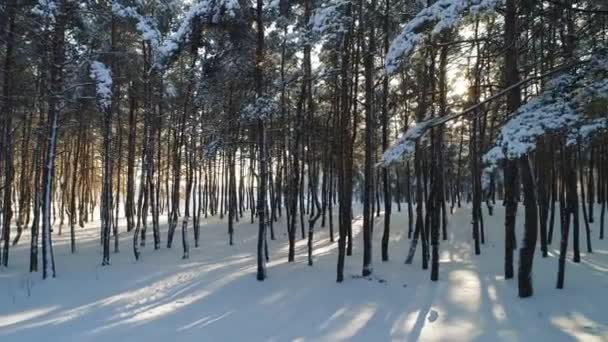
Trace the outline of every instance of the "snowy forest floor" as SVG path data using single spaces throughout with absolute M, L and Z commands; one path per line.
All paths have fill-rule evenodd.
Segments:
M 376 341 L 531 341 L 608 341 L 608 241 L 597 240 L 597 223 L 593 227 L 594 254 L 583 253 L 581 264 L 572 264 L 570 255 L 566 270 L 566 290 L 555 290 L 559 234 L 555 235 L 549 258 L 543 259 L 537 249 L 534 266 L 534 297 L 527 299 L 517 298 L 517 279 L 505 280 L 503 276 L 503 209 L 497 204 L 494 217 L 486 216 L 486 242 L 479 257 L 472 254 L 469 209 L 461 209 L 449 218 L 449 240 L 441 243 L 440 282 L 429 281 L 430 272 L 421 270 L 420 248 L 412 265 L 403 264 L 408 246 L 406 210 L 393 213 L 389 262 L 380 262 L 380 242 L 383 218 L 375 219 L 373 278 L 359 278 L 362 264 L 361 219 L 355 216 L 353 256 L 347 257 L 344 284 L 335 283 L 337 243 L 329 243 L 328 228 L 319 228 L 316 235 L 314 267 L 306 265 L 306 240 L 298 240 L 296 263 L 287 263 L 287 240 L 284 223 L 276 224 L 277 241 L 270 241 L 270 259 L 267 281 L 259 282 L 255 279 L 256 262 L 255 257 L 257 226 L 250 224 L 247 215 L 235 227 L 235 246 L 227 246 L 227 224 L 216 217 L 205 220 L 201 227 L 201 247 L 191 249 L 190 260 L 181 260 L 181 236 L 178 228 L 173 249 L 165 249 L 166 226 L 162 227 L 162 249 L 154 252 L 149 235 L 140 262 L 134 262 L 131 233 L 121 233 L 121 253 L 111 255 L 111 266 L 100 267 L 99 225 L 91 224 L 83 229 L 77 228 L 78 253 L 74 256 L 69 253 L 69 230 L 64 228 L 63 236 L 55 236 L 57 278 L 43 281 L 38 273 L 28 274 L 29 234 L 25 234 L 20 244 L 11 251 L 9 269 L 0 269 L 0 341 L 232 341 L 341 340 Z M 584 228 L 581 224 L 581 250 L 585 250 Z M 518 214 L 518 239 L 521 235 L 521 209 Z

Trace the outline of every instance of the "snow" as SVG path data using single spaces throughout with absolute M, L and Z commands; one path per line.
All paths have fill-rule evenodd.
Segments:
M 417 124 L 411 127 L 403 134 L 384 152 L 381 163 L 383 166 L 387 166 L 412 156 L 415 151 L 416 143 L 432 125 L 434 125 L 438 118 L 434 118 Z
M 238 0 L 225 0 L 225 4 L 224 5 L 226 10 L 229 14 L 230 16 L 235 17 L 240 8 L 240 4 L 239 4 Z
M 109 108 L 111 104 L 112 98 L 112 79 L 110 70 L 102 63 L 97 61 L 91 62 L 91 71 L 90 76 L 93 81 L 95 81 L 96 89 L 97 99 L 101 108 L 104 110 Z
M 247 105 L 242 109 L 241 114 L 241 118 L 246 121 L 250 121 L 259 119 L 266 120 L 270 119 L 275 112 L 277 111 L 278 105 L 272 98 L 265 96 L 255 98 L 255 102 Z
M 549 135 L 562 135 L 566 140 L 567 145 L 585 143 L 597 133 L 608 129 L 608 109 L 604 103 L 598 117 L 589 114 L 589 109 L 596 100 L 606 101 L 608 97 L 608 54 L 604 51 L 600 51 L 590 60 L 589 64 L 579 70 L 558 76 L 551 81 L 545 91 L 522 106 L 516 112 L 511 114 L 509 119 L 503 126 L 493 148 L 484 155 L 484 162 L 491 168 L 495 168 L 499 161 L 506 158 L 514 159 L 534 150 L 539 139 Z
M 353 5 L 352 0 L 330 0 L 325 2 L 320 6 L 314 10 L 309 22 L 312 32 L 317 35 L 326 36 L 326 39 L 333 39 L 338 34 L 346 31 L 352 18 L 346 14 L 347 7 Z
M 394 212 L 390 245 L 391 262 L 375 262 L 374 275 L 368 279 L 350 277 L 360 274 L 362 255 L 360 207 L 355 208 L 353 256 L 346 259 L 346 279 L 341 285 L 335 282 L 337 244 L 329 242 L 326 228 L 319 228 L 316 235 L 314 267 L 306 266 L 306 240 L 298 240 L 295 264 L 287 262 L 287 242 L 284 223 L 276 223 L 277 241 L 270 241 L 269 278 L 263 282 L 255 281 L 255 253 L 257 226 L 249 223 L 248 214 L 235 226 L 236 246 L 227 246 L 226 222 L 211 218 L 203 221 L 200 247 L 191 249 L 190 260 L 181 260 L 181 248 L 153 250 L 151 244 L 142 249 L 143 260 L 134 262 L 131 250 L 131 234 L 121 233 L 121 253 L 111 255 L 111 266 L 100 267 L 99 224 L 94 222 L 83 229 L 77 227 L 78 251 L 74 256 L 69 253 L 69 233 L 54 238 L 58 278 L 42 281 L 40 275 L 27 273 L 29 243 L 21 243 L 11 250 L 11 266 L 0 270 L 0 338 L 3 342 L 22 341 L 242 341 L 335 341 L 342 340 L 365 341 L 470 341 L 606 341 L 608 337 L 608 276 L 608 242 L 596 240 L 598 223 L 593 224 L 595 254 L 582 254 L 581 264 L 573 264 L 569 255 L 566 270 L 566 290 L 555 290 L 558 240 L 554 240 L 549 258 L 544 259 L 537 253 L 534 266 L 534 296 L 528 299 L 517 298 L 517 280 L 505 280 L 502 275 L 504 242 L 502 206 L 497 205 L 495 216 L 485 217 L 487 241 L 480 257 L 472 254 L 469 208 L 457 210 L 450 218 L 449 240 L 441 244 L 440 280 L 434 283 L 429 280 L 429 272 L 420 270 L 419 253 L 411 266 L 402 264 L 409 242 L 406 237 L 407 218 L 405 212 Z M 374 245 L 379 247 L 381 235 L 378 230 L 374 237 Z M 518 215 L 518 237 L 521 233 L 522 217 Z M 379 259 L 380 248 L 375 248 L 374 258 Z M 166 226 L 163 218 L 163 239 L 166 235 Z M 376 226 L 381 227 L 382 219 L 377 218 Z M 30 240 L 26 231 L 22 241 Z M 122 220 L 119 231 L 126 230 Z
M 120 17 L 129 19 L 133 19 L 137 21 L 136 26 L 137 29 L 141 34 L 144 41 L 150 42 L 155 49 L 159 44 L 161 39 L 161 35 L 156 23 L 152 18 L 141 15 L 135 8 L 131 7 L 127 7 L 122 5 L 117 1 L 113 1 L 112 6 L 112 13 Z
M 392 42 L 386 57 L 385 64 L 387 72 L 391 73 L 396 70 L 401 60 L 411 54 L 419 43 L 427 34 L 427 29 L 431 26 L 430 37 L 434 36 L 449 28 L 456 27 L 466 15 L 476 15 L 493 10 L 504 3 L 504 0 L 439 0 L 417 13 L 414 18 L 406 23 L 399 34 Z
M 515 112 L 510 114 L 508 120 L 502 126 L 494 145 L 482 156 L 486 167 L 485 174 L 493 171 L 502 159 L 515 159 L 534 150 L 539 139 L 548 135 L 562 135 L 566 140 L 567 145 L 586 143 L 598 133 L 608 131 L 608 109 L 604 103 L 608 98 L 608 51 L 603 49 L 594 52 L 587 65 L 579 70 L 561 75 L 550 81 L 545 91 L 534 97 Z M 418 123 L 411 127 L 384 152 L 381 165 L 387 166 L 412 156 L 415 150 L 416 143 L 431 127 L 443 124 L 450 120 L 450 116 L 432 118 Z M 598 102 L 601 107 L 599 115 L 594 116 L 589 113 L 589 108 Z
M 267 6 L 268 10 L 271 11 L 278 11 L 280 10 L 281 0 L 270 0 L 269 4 Z
M 419 142 L 423 143 L 426 142 L 422 139 L 427 131 L 434 127 L 437 127 L 445 124 L 463 115 L 462 113 L 452 114 L 450 109 L 448 107 L 448 115 L 442 116 L 434 116 L 417 123 L 415 122 L 409 127 L 407 129 L 405 133 L 401 134 L 397 140 L 391 143 L 391 146 L 384 152 L 381 160 L 379 166 L 387 167 L 395 163 L 406 160 L 412 157 L 415 151 L 416 143 Z
M 196 23 L 202 24 L 211 23 L 220 23 L 224 17 L 232 18 L 236 17 L 240 7 L 238 0 L 201 0 L 193 5 L 190 9 L 180 21 L 178 28 L 167 37 L 158 48 L 157 55 L 157 67 L 162 67 L 172 59 L 182 46 L 189 42 Z
M 56 13 L 59 9 L 57 2 L 53 0 L 38 0 L 38 2 L 31 11 L 34 14 L 42 18 L 46 18 L 53 22 L 54 22 Z
M 173 98 L 177 96 L 177 90 L 173 83 L 169 82 L 171 81 L 166 80 L 165 83 L 166 83 L 165 90 L 165 95 L 171 98 Z

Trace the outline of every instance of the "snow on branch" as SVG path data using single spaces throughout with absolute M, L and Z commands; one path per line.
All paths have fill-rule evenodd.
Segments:
M 254 103 L 249 104 L 245 106 L 241 112 L 241 118 L 246 121 L 250 121 L 258 119 L 266 120 L 271 118 L 272 114 L 277 111 L 278 105 L 272 98 L 265 96 L 256 98 Z
M 432 118 L 417 124 L 413 127 L 409 128 L 405 135 L 399 138 L 384 154 L 380 165 L 387 166 L 410 157 L 414 150 L 417 139 L 423 136 L 426 131 L 433 127 L 435 127 L 477 111 L 484 106 L 500 98 L 516 87 L 520 87 L 531 82 L 540 80 L 580 65 L 587 64 L 591 61 L 577 61 L 577 62 L 565 64 L 557 67 L 543 74 L 533 76 L 522 80 L 502 90 L 478 103 L 471 106 L 459 112 L 455 112 L 444 116 Z M 580 128 L 586 131 L 592 127 Z M 490 151 L 493 153 L 499 153 L 496 151 Z M 598 59 L 596 63 L 601 63 Z M 499 160 L 502 157 L 498 156 Z M 605 69 L 608 69 L 606 65 Z
M 283 20 L 285 20 L 289 15 L 291 8 L 290 0 L 269 0 L 269 1 L 264 10 L 267 13 L 272 15 L 276 15 L 283 16 Z
M 59 6 L 57 1 L 51 0 L 38 0 L 37 4 L 34 7 L 31 11 L 34 14 L 44 18 L 48 19 L 52 22 L 54 22 L 58 11 L 59 11 Z
M 135 20 L 137 30 L 141 33 L 143 40 L 150 42 L 151 45 L 156 48 L 160 44 L 161 36 L 160 32 L 157 27 L 157 23 L 151 18 L 141 14 L 134 8 L 121 5 L 118 1 L 114 0 L 112 4 L 112 11 L 114 15 L 122 18 Z
M 177 29 L 173 32 L 162 43 L 159 47 L 157 54 L 157 61 L 155 67 L 160 68 L 164 67 L 180 50 L 185 45 L 190 42 L 193 32 L 197 29 L 197 25 L 208 24 L 218 24 L 226 17 L 231 18 L 235 18 L 241 9 L 238 0 L 201 0 L 192 6 L 181 21 Z
M 384 152 L 382 159 L 380 163 L 383 166 L 388 166 L 392 164 L 405 159 L 412 155 L 415 151 L 416 143 L 424 134 L 429 128 L 435 125 L 435 119 L 431 119 L 417 124 L 415 126 L 411 127 L 391 146 Z
M 492 11 L 504 3 L 504 0 L 440 0 L 423 9 L 411 20 L 404 26 L 400 33 L 392 42 L 386 57 L 385 68 L 389 73 L 393 73 L 398 67 L 400 62 L 412 53 L 429 29 L 431 36 L 437 35 L 446 29 L 457 26 L 464 17 L 468 15 L 477 15 L 485 12 Z
M 350 19 L 346 14 L 346 10 L 349 5 L 351 5 L 351 0 L 330 0 L 323 4 L 319 8 L 315 9 L 309 23 L 314 33 L 321 34 L 325 34 L 331 32 L 342 32 L 346 30 L 346 24 Z
M 105 66 L 107 65 L 97 61 L 92 62 L 90 67 L 91 69 L 90 75 L 91 79 L 95 82 L 96 88 L 96 95 L 99 105 L 101 109 L 106 110 L 110 107 L 112 99 L 112 79 L 110 70 Z
M 500 160 L 517 158 L 524 154 L 534 150 L 539 139 L 544 136 L 553 134 L 565 137 L 567 145 L 579 144 L 589 139 L 599 131 L 608 129 L 608 53 L 604 51 L 594 55 L 587 65 L 579 70 L 564 74 L 553 79 L 545 91 L 518 109 L 502 127 L 494 147 L 485 154 L 484 161 L 490 168 L 494 168 Z M 602 113 L 593 113 L 598 111 Z

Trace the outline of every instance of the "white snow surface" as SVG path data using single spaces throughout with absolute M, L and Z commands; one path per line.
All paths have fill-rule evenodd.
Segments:
M 315 240 L 315 266 L 306 265 L 306 241 L 298 239 L 295 263 L 287 263 L 287 239 L 282 221 L 275 225 L 278 240 L 270 242 L 269 277 L 262 283 L 255 279 L 256 264 L 255 255 L 257 227 L 246 214 L 235 229 L 235 246 L 227 246 L 227 223 L 216 218 L 204 219 L 201 229 L 201 246 L 190 250 L 190 260 L 181 260 L 181 244 L 176 243 L 172 249 L 153 250 L 149 228 L 146 247 L 142 249 L 142 259 L 135 263 L 132 251 L 132 235 L 125 232 L 124 221 L 120 224 L 121 252 L 111 254 L 111 266 L 100 267 L 99 222 L 77 229 L 78 251 L 74 256 L 69 253 L 69 230 L 65 226 L 61 237 L 54 232 L 58 278 L 43 281 L 39 273 L 28 274 L 29 232 L 25 233 L 20 243 L 11 251 L 9 268 L 0 268 L 0 341 L 33 341 L 339 341 L 604 341 L 608 339 L 608 242 L 597 240 L 598 222 L 593 225 L 594 254 L 582 253 L 581 264 L 573 264 L 569 254 L 566 271 L 566 290 L 555 290 L 559 236 L 557 231 L 547 259 L 536 253 L 534 265 L 534 296 L 527 299 L 517 298 L 517 279 L 505 280 L 502 273 L 504 243 L 502 206 L 497 205 L 495 215 L 485 217 L 487 239 L 480 257 L 472 253 L 469 209 L 459 209 L 450 217 L 449 240 L 441 243 L 440 281 L 431 283 L 428 272 L 420 269 L 420 248 L 412 266 L 402 264 L 408 247 L 406 207 L 400 214 L 393 206 L 392 233 L 390 243 L 391 262 L 379 262 L 382 217 L 376 219 L 374 239 L 374 275 L 368 279 L 351 276 L 360 274 L 362 262 L 361 216 L 355 215 L 353 256 L 346 258 L 345 280 L 341 285 L 335 282 L 337 244 L 328 241 L 328 228 L 319 228 Z M 518 238 L 522 235 L 520 210 L 518 214 Z M 167 227 L 163 225 L 162 236 L 165 241 Z M 174 241 L 181 241 L 180 228 Z

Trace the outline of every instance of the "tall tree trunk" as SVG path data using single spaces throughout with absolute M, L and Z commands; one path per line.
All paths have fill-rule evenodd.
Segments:
M 391 198 L 389 172 L 389 168 L 382 168 L 382 177 L 384 201 L 384 230 L 383 230 L 381 250 L 382 256 L 382 261 L 389 261 L 389 256 L 388 250 L 390 234 L 390 224 L 392 205 Z M 382 149 L 384 153 L 388 148 L 388 131 L 389 127 L 388 108 L 389 78 L 388 74 L 383 77 L 382 92 Z M 389 34 L 390 36 L 389 28 L 390 0 L 386 0 L 384 13 L 385 17 L 384 22 L 384 54 L 386 55 L 389 50 Z
M 534 181 L 534 175 L 530 161 L 526 155 L 519 159 L 523 189 L 525 214 L 524 231 L 524 235 L 522 245 L 519 252 L 519 267 L 518 274 L 519 296 L 523 298 L 533 295 L 532 278 L 532 271 L 533 261 L 538 235 L 538 211 L 536 193 L 536 187 Z
M 263 281 L 266 277 L 266 259 L 264 253 L 266 246 L 266 207 L 267 163 L 266 136 L 264 118 L 260 117 L 257 120 L 257 139 L 259 163 L 258 164 L 258 196 L 257 200 L 258 228 L 257 257 L 257 273 L 256 277 L 258 281 Z M 257 0 L 256 9 L 256 18 L 257 40 L 256 53 L 255 84 L 256 94 L 258 98 L 264 97 L 264 86 L 262 65 L 265 59 L 265 45 L 263 13 L 263 0 Z
M 70 230 L 70 245 L 71 253 L 76 253 L 76 246 L 75 227 L 77 222 L 76 213 L 76 200 L 77 180 L 79 177 L 78 173 L 78 169 L 80 158 L 82 148 L 83 150 L 82 142 L 84 126 L 84 118 L 82 114 L 79 115 L 79 131 L 77 139 L 75 146 L 74 160 L 72 172 L 72 180 L 70 188 L 69 212 Z M 81 170 L 84 171 L 84 163 L 80 163 L 81 165 Z
M 12 131 L 12 119 L 13 113 L 11 91 L 12 93 L 12 76 L 14 61 L 13 53 L 15 40 L 15 32 L 16 0 L 8 0 L 5 5 L 6 17 L 6 27 L 4 31 L 6 39 L 5 44 L 5 50 L 3 70 L 3 86 L 2 93 L 4 101 L 0 109 L 0 119 L 2 134 L 1 148 L 3 155 L 4 177 L 2 206 L 2 235 L 4 242 L 2 253 L 0 260 L 4 266 L 8 266 L 9 251 L 10 245 L 10 227 L 13 214 L 12 205 L 12 188 L 14 175 Z
M 342 282 L 344 279 L 344 267 L 347 243 L 347 235 L 351 226 L 352 184 L 351 157 L 352 157 L 350 128 L 352 127 L 351 122 L 351 109 L 349 91 L 351 84 L 349 71 L 350 67 L 350 63 L 352 27 L 348 27 L 344 32 L 341 42 L 341 48 L 342 52 L 340 70 L 340 74 L 341 84 L 339 96 L 338 127 L 342 127 L 339 135 L 338 168 L 339 225 L 338 232 L 339 236 L 338 245 L 337 278 L 337 282 Z M 346 9 L 346 15 L 350 16 L 352 12 L 352 5 L 347 2 Z
M 132 83 L 129 88 L 129 129 L 128 144 L 127 167 L 126 197 L 125 210 L 125 214 L 127 222 L 127 231 L 130 232 L 134 229 L 135 221 L 134 223 L 135 207 L 135 163 L 136 155 L 135 151 L 136 145 L 136 98 L 134 92 L 134 86 Z
M 371 14 L 375 9 L 375 0 L 371 0 L 371 5 L 366 14 L 366 24 L 369 35 L 367 45 L 364 38 L 363 41 L 364 46 L 363 50 L 364 54 L 365 90 L 365 153 L 363 203 L 363 263 L 362 276 L 369 276 L 372 272 L 372 247 L 373 213 L 370 209 L 372 199 L 374 178 L 372 157 L 374 153 L 373 139 L 374 133 L 374 107 L 373 80 L 374 70 L 373 55 L 375 52 L 375 29 L 373 16 Z
M 52 205 L 53 183 L 58 135 L 59 126 L 58 122 L 61 108 L 61 103 L 60 98 L 63 94 L 63 68 L 65 61 L 65 34 L 70 8 L 68 8 L 69 4 L 62 0 L 58 5 L 58 14 L 51 35 L 52 52 L 51 55 L 48 114 L 47 125 L 47 144 L 42 184 L 43 190 L 41 206 L 42 212 L 42 245 L 43 277 L 44 279 L 50 276 L 55 277 L 55 265 L 51 232 L 51 211 Z
M 504 40 L 505 38 L 505 67 L 504 71 L 505 79 L 505 87 L 512 87 L 512 88 L 507 94 L 507 112 L 512 113 L 520 107 L 521 103 L 521 91 L 519 87 L 512 86 L 519 82 L 518 57 L 518 50 L 517 43 L 519 31 L 517 8 L 517 0 L 506 0 Z M 515 248 L 515 234 L 517 203 L 517 189 L 518 185 L 517 178 L 517 162 L 512 160 L 507 160 L 504 167 L 505 173 L 505 278 L 509 279 L 513 277 L 513 251 Z

